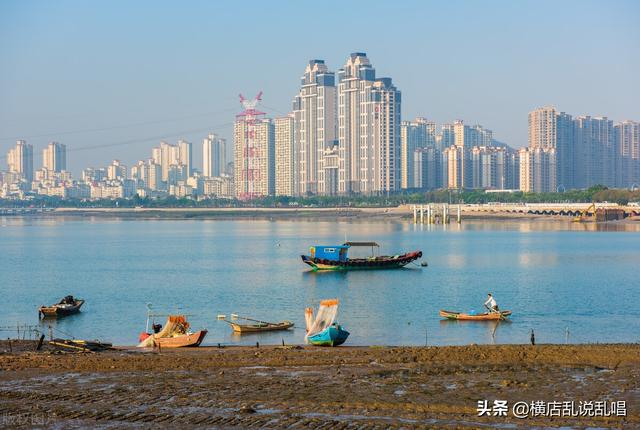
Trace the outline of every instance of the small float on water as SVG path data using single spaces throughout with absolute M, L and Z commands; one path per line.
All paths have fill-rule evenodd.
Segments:
M 400 255 L 388 256 L 375 255 L 375 250 L 379 249 L 379 245 L 375 242 L 346 242 L 341 245 L 323 246 L 314 246 L 310 247 L 310 255 L 301 255 L 302 261 L 306 264 L 312 267 L 313 271 L 324 270 L 342 270 L 365 269 L 391 269 L 400 268 L 422 257 L 422 251 L 416 251 Z M 353 247 L 370 247 L 372 251 L 372 256 L 363 258 L 348 258 L 348 250 Z
M 338 346 L 344 343 L 347 339 L 350 333 L 342 328 L 340 325 L 335 322 L 337 316 L 338 304 L 338 299 L 322 300 L 317 314 L 314 320 L 313 309 L 309 307 L 305 309 L 305 317 L 307 332 L 305 338 L 305 342 L 317 346 Z
M 231 314 L 232 319 L 241 320 L 251 322 L 243 324 L 225 319 L 221 319 L 232 327 L 234 332 L 242 334 L 249 333 L 257 333 L 271 331 L 287 330 L 293 327 L 294 323 L 290 321 L 272 322 L 262 321 L 250 318 L 239 316 L 235 314 Z
M 50 306 L 44 306 L 44 305 L 39 308 L 39 316 L 46 317 L 57 317 L 70 315 L 79 312 L 81 307 L 85 301 L 81 299 L 76 299 L 71 295 L 66 296 L 59 302 Z
M 450 320 L 480 321 L 487 321 L 504 320 L 512 314 L 511 310 L 497 311 L 493 311 L 487 312 L 480 314 L 476 314 L 456 312 L 443 310 L 439 311 L 440 316 Z
M 153 332 L 149 333 L 148 331 L 142 332 L 139 337 L 140 342 L 138 347 L 153 347 L 158 346 L 162 348 L 196 347 L 200 345 L 207 333 L 207 330 L 203 330 L 192 332 L 189 330 L 190 326 L 184 315 L 169 315 L 163 328 L 161 324 L 152 324 Z

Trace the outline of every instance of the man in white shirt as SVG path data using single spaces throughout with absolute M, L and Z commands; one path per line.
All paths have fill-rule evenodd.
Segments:
M 487 307 L 490 311 L 491 312 L 498 312 L 499 310 L 498 306 L 495 299 L 493 297 L 491 293 L 488 293 L 487 299 L 484 303 L 485 307 Z

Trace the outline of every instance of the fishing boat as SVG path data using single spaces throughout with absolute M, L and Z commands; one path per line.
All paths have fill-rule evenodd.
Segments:
M 310 247 L 310 255 L 301 255 L 302 261 L 313 269 L 313 271 L 324 270 L 342 270 L 365 269 L 389 269 L 400 268 L 422 257 L 422 252 L 418 250 L 400 255 L 386 256 L 376 255 L 375 250 L 379 250 L 379 245 L 375 242 L 346 242 L 341 245 L 323 246 L 314 246 Z M 348 252 L 351 247 L 370 247 L 372 252 L 370 257 L 360 258 L 348 258 Z
M 169 315 L 164 327 L 158 324 L 153 324 L 153 334 L 146 331 L 140 334 L 138 347 L 153 347 L 158 346 L 162 348 L 195 347 L 199 346 L 208 332 L 207 330 L 202 330 L 194 332 L 189 331 L 190 325 L 186 320 L 185 315 Z
M 338 299 L 322 300 L 317 314 L 314 319 L 313 309 L 309 307 L 305 309 L 305 318 L 307 330 L 305 338 L 305 342 L 316 346 L 338 346 L 344 343 L 350 334 L 335 322 L 337 316 L 338 304 Z
M 322 331 L 314 335 L 308 336 L 307 340 L 311 344 L 317 346 L 338 346 L 344 343 L 347 339 L 350 333 L 337 324 L 333 324 Z
M 44 306 L 44 305 L 39 308 L 39 316 L 46 317 L 54 317 L 65 316 L 79 312 L 81 307 L 85 301 L 81 299 L 75 299 L 72 295 L 68 295 L 63 298 L 59 303 L 54 304 L 50 306 Z
M 487 312 L 480 314 L 470 314 L 450 311 L 442 310 L 439 311 L 440 316 L 450 320 L 480 321 L 504 320 L 512 314 L 512 312 L 508 310 L 493 312 Z
M 277 331 L 290 329 L 294 326 L 293 322 L 287 320 L 279 322 L 270 322 L 262 321 L 250 318 L 242 317 L 232 314 L 232 318 L 253 322 L 250 324 L 242 324 L 224 319 L 225 322 L 232 326 L 234 332 L 242 334 L 245 333 L 255 333 L 271 331 Z

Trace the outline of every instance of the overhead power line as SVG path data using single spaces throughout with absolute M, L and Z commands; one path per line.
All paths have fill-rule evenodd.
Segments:
M 76 147 L 68 147 L 66 152 L 73 152 L 90 150 L 118 146 L 130 145 L 152 141 L 158 141 L 172 137 L 180 137 L 190 133 L 205 132 L 213 132 L 219 128 L 233 125 L 233 122 L 226 122 L 228 123 L 219 124 L 209 127 L 196 129 L 184 130 L 178 132 L 167 134 L 158 135 L 151 137 L 131 139 L 124 141 L 91 145 Z M 6 159 L 6 155 L 1 155 L 0 159 Z
M 62 131 L 42 133 L 35 135 L 22 136 L 0 137 L 0 141 L 11 140 L 28 139 L 53 136 L 98 132 L 134 127 L 144 125 L 161 124 L 159 123 L 175 122 L 188 119 L 214 115 L 238 110 L 235 108 L 229 108 L 220 111 L 190 115 L 186 116 L 169 119 L 147 121 L 123 124 L 105 127 L 83 129 Z

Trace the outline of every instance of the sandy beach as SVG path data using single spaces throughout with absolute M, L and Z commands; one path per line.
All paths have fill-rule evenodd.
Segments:
M 128 349 L 98 353 L 60 353 L 49 347 L 35 353 L 35 343 L 13 341 L 10 351 L 6 340 L 0 343 L 0 407 L 4 426 L 20 428 L 42 427 L 51 428 L 351 428 L 365 429 L 426 428 L 528 428 L 553 427 L 640 428 L 640 344 L 593 345 L 522 345 L 439 347 L 344 347 L 329 349 L 293 346 L 207 348 L 144 352 Z M 510 410 L 516 402 L 557 402 L 582 402 L 614 401 L 625 402 L 626 416 L 533 416 L 517 419 Z M 507 400 L 509 407 L 507 416 L 478 416 L 478 401 Z

